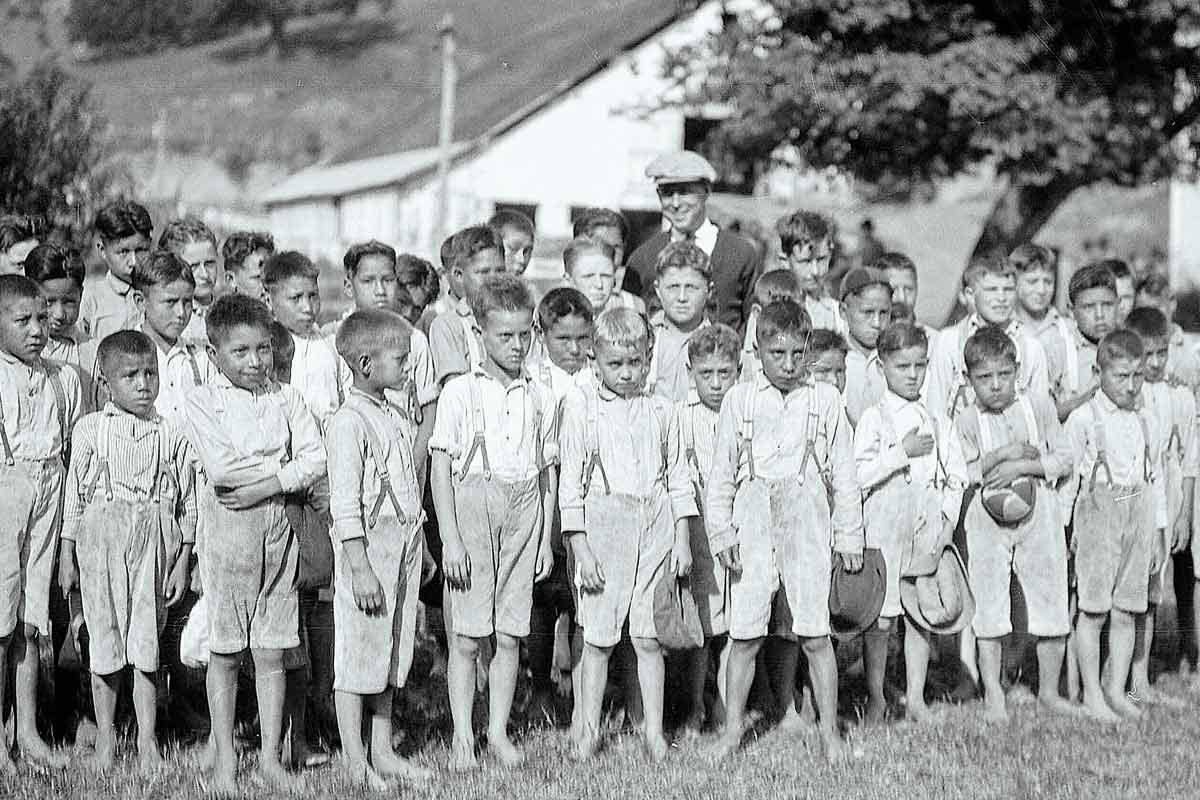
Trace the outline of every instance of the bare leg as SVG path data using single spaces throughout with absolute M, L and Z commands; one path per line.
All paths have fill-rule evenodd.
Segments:
M 97 726 L 97 734 L 93 759 L 98 768 L 103 770 L 111 767 L 114 762 L 116 746 L 115 715 L 119 689 L 123 672 L 119 671 L 106 675 L 91 674 L 91 686 Z M 139 720 L 139 734 L 142 727 Z
M 799 671 L 800 654 L 801 648 L 799 642 L 793 638 L 777 637 L 772 640 L 776 649 L 777 661 L 775 665 L 776 671 L 773 682 L 778 705 L 776 710 L 782 730 L 795 732 L 804 729 L 804 723 L 797 707 L 798 693 L 796 688 Z
M 394 690 L 390 687 L 381 693 L 365 699 L 370 713 L 368 724 L 370 728 L 370 763 L 379 774 L 386 776 L 396 776 L 407 780 L 420 782 L 428 779 L 431 774 L 429 770 L 418 766 L 396 753 L 392 743 L 393 736 L 392 713 Z
M 1080 680 L 1082 686 L 1084 707 L 1089 715 L 1102 722 L 1113 723 L 1120 720 L 1106 700 L 1100 681 L 1100 638 L 1106 615 L 1089 613 L 1081 611 L 1078 616 L 1076 631 L 1077 649 Z
M 383 791 L 387 789 L 387 783 L 379 773 L 369 763 L 363 738 L 363 707 L 366 698 L 362 695 L 339 690 L 335 692 L 335 707 L 344 762 L 347 768 L 356 779 L 361 781 L 369 788 L 375 791 Z
M 157 672 L 144 672 L 135 668 L 133 672 L 133 702 L 138 731 L 137 740 L 140 767 L 146 773 L 158 768 L 162 761 L 156 737 L 157 713 Z
M 688 736 L 698 736 L 702 731 L 705 721 L 705 691 L 710 655 L 709 647 L 711 640 L 707 638 L 702 646 L 686 653 L 687 684 L 690 702 L 689 714 L 685 722 L 685 729 Z
M 746 706 L 755 675 L 757 657 L 765 638 L 739 640 L 731 637 L 727 646 L 727 715 L 724 730 L 714 746 L 713 757 L 719 760 L 738 750 L 745 728 L 745 716 Z
M 882 722 L 886 716 L 887 706 L 884 690 L 889 642 L 895 619 L 881 616 L 874 627 L 863 633 L 863 646 L 864 665 L 866 669 L 869 698 L 866 712 L 865 721 L 871 724 Z
M 252 651 L 255 668 L 255 683 L 260 725 L 261 747 L 258 770 L 267 783 L 282 787 L 297 786 L 298 780 L 286 771 L 281 760 L 281 746 L 284 706 L 287 679 L 283 664 L 283 651 L 276 649 L 256 649 Z
M 9 656 L 11 648 L 12 636 L 0 637 L 0 717 L 6 707 L 6 691 L 8 683 L 8 670 Z M 4 727 L 0 724 L 0 774 L 12 775 L 16 773 L 16 768 L 11 756 L 8 740 Z
M 56 753 L 41 739 L 36 727 L 37 689 L 39 670 L 39 652 L 38 631 L 36 627 L 18 622 L 13 641 L 13 658 L 16 663 L 15 696 L 14 700 L 16 721 L 15 738 L 23 758 L 55 768 L 67 766 L 68 759 L 65 755 Z
M 632 640 L 637 659 L 638 673 L 644 713 L 644 729 L 647 747 L 652 759 L 657 762 L 663 760 L 667 756 L 668 746 L 663 729 L 663 717 L 665 674 L 664 656 L 656 639 L 636 637 Z
M 1059 683 L 1066 645 L 1065 637 L 1039 637 L 1036 642 L 1039 676 L 1038 704 L 1041 708 L 1056 713 L 1075 714 L 1083 710 L 1077 704 L 1059 695 Z
M 927 722 L 933 720 L 933 716 L 925 701 L 924 696 L 931 646 L 931 635 L 910 619 L 906 617 L 903 643 L 906 668 L 906 717 L 914 722 Z
M 619 675 L 624 698 L 626 719 L 629 725 L 635 728 L 642 728 L 644 720 L 644 712 L 638 675 L 636 654 L 630 640 L 624 638 L 617 646 L 615 654 L 617 661 L 616 667 Z
M 1071 702 L 1078 702 L 1082 697 L 1082 689 L 1080 680 L 1080 656 L 1078 651 L 1077 634 L 1076 626 L 1081 615 L 1077 608 L 1077 598 L 1072 592 L 1069 596 L 1069 604 L 1070 618 L 1076 621 L 1066 639 L 1065 667 L 1066 671 L 1067 697 Z
M 836 656 L 829 636 L 801 638 L 801 644 L 808 661 L 813 690 L 814 701 L 817 707 L 819 732 L 825 757 L 831 761 L 839 761 L 845 758 L 846 752 L 837 727 L 837 710 L 838 680 Z
M 713 717 L 712 722 L 715 726 L 722 727 L 726 724 L 728 710 L 728 676 L 730 647 L 731 639 L 727 636 L 723 636 L 718 642 L 717 659 L 718 663 L 717 678 L 717 692 L 716 703 L 713 709 Z
M 507 731 L 519 666 L 519 639 L 507 634 L 495 633 L 495 651 L 489 667 L 489 701 L 488 748 L 501 764 L 507 767 L 519 766 L 524 760 L 523 752 L 509 738 Z
M 978 645 L 980 677 L 984 699 L 984 718 L 993 721 L 1002 721 L 1008 718 L 1005 697 L 1000 678 L 1003 653 L 1001 640 L 997 638 L 981 638 L 977 639 Z
M 571 739 L 578 743 L 582 734 L 584 723 L 584 708 L 582 678 L 583 672 L 582 665 L 584 649 L 582 630 L 579 626 L 573 624 L 570 635 L 571 661 L 572 666 L 571 675 L 573 704 L 571 722 Z
M 580 729 L 577 741 L 577 756 L 584 759 L 591 758 L 598 751 L 600 720 L 605 686 L 607 682 L 609 660 L 613 651 L 614 647 L 600 647 L 584 642 L 580 666 L 580 694 L 576 704 L 580 715 Z
M 451 747 L 450 766 L 452 770 L 460 771 L 474 768 L 477 764 L 474 752 L 475 744 L 472 720 L 476 686 L 476 665 L 481 647 L 477 639 L 452 633 L 449 638 L 449 652 L 447 666 L 447 680 L 454 734 Z
M 1140 615 L 1113 609 L 1110 615 L 1108 663 L 1110 670 L 1104 689 L 1104 693 L 1110 707 L 1120 715 L 1135 718 L 1141 715 L 1141 711 L 1129 698 L 1126 693 L 1126 686 L 1133 654 L 1136 629 Z
M 236 775 L 236 753 L 234 747 L 234 722 L 236 706 L 237 678 L 242 658 L 241 654 L 223 654 L 211 653 L 207 670 L 206 683 L 211 722 L 212 775 L 209 789 L 219 794 L 235 794 L 237 790 Z

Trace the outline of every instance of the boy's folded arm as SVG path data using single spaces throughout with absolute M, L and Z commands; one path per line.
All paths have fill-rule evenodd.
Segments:
M 883 483 L 894 474 L 909 465 L 909 459 L 901 442 L 885 444 L 882 435 L 880 418 L 874 409 L 870 408 L 863 413 L 853 437 L 856 477 L 862 491 L 866 492 Z
M 291 459 L 278 470 L 276 476 L 283 493 L 289 493 L 309 488 L 327 472 L 326 452 L 317 421 L 305 404 L 299 393 L 293 390 L 285 393 L 291 440 Z

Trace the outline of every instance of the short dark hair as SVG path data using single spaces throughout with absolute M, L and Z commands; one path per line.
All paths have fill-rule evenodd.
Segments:
M 808 350 L 810 358 L 815 359 L 824 353 L 833 351 L 842 353 L 844 355 L 848 354 L 849 348 L 848 344 L 843 336 L 835 331 L 828 329 L 818 328 L 813 330 L 809 340 Z
M 113 333 L 105 337 L 99 344 L 96 357 L 101 373 L 107 377 L 112 360 L 120 356 L 131 356 L 155 359 L 157 365 L 156 347 L 152 340 L 145 334 L 139 331 L 125 329 Z
M 33 220 L 27 215 L 5 214 L 0 216 L 0 251 L 6 252 L 19 243 L 37 238 Z
M 803 301 L 803 295 L 797 277 L 790 269 L 775 269 L 763 273 L 754 284 L 754 299 L 760 306 L 765 305 L 778 299 L 789 298 L 799 303 Z
M 386 259 L 391 265 L 394 272 L 397 262 L 397 255 L 395 249 L 385 243 L 374 239 L 366 242 L 351 245 L 343 257 L 343 265 L 348 275 L 352 277 L 356 275 L 361 259 L 368 256 L 380 256 Z
M 181 280 L 194 287 L 195 279 L 190 267 L 175 251 L 167 249 L 156 249 L 145 261 L 136 264 L 131 275 L 131 286 L 136 290 L 143 293 L 150 287 L 169 284 Z
M 618 212 L 610 209 L 594 207 L 584 209 L 577 214 L 573 224 L 573 238 L 591 237 L 598 228 L 613 227 L 618 229 L 623 243 L 627 243 L 629 236 L 629 226 L 624 216 Z
M 357 369 L 355 362 L 362 354 L 374 354 L 384 345 L 399 341 L 410 344 L 413 328 L 402 316 L 390 311 L 377 309 L 355 311 L 341 323 L 335 338 L 335 346 L 338 353 L 352 368 Z
M 588 254 L 600 254 L 614 263 L 615 271 L 615 249 L 607 243 L 585 237 L 579 237 L 572 240 L 565 249 L 563 253 L 563 261 L 566 272 L 571 274 L 578 259 L 582 256 Z
M 797 246 L 818 241 L 825 238 L 834 238 L 834 228 L 832 222 L 822 214 L 804 210 L 798 210 L 780 218 L 776 223 L 776 232 L 780 240 L 781 249 L 785 255 L 790 255 Z
M 39 284 L 51 280 L 70 279 L 82 288 L 86 272 L 86 267 L 78 250 L 49 243 L 42 243 L 35 247 L 26 258 L 24 266 L 25 275 Z
M 1093 262 L 1079 267 L 1071 276 L 1068 283 L 1068 300 L 1073 304 L 1081 293 L 1091 289 L 1102 288 L 1110 290 L 1115 296 L 1117 292 L 1116 277 L 1102 262 Z
M 881 332 L 877 344 L 877 353 L 882 357 L 912 347 L 923 347 L 928 352 L 929 344 L 928 337 L 924 329 L 917 325 L 905 322 L 898 322 L 890 325 Z
M 514 312 L 527 310 L 532 314 L 535 305 L 527 284 L 517 276 L 505 273 L 501 273 L 487 278 L 470 301 L 471 310 L 480 326 L 485 326 L 490 313 L 498 311 Z
M 159 237 L 158 248 L 176 251 L 194 242 L 206 241 L 212 244 L 215 250 L 217 244 L 216 237 L 204 222 L 194 217 L 169 220 Z
M 1113 258 L 1109 258 L 1098 262 L 1111 272 L 1116 279 L 1121 279 L 1132 278 L 1133 274 L 1128 264 L 1124 260 Z
M 439 261 L 443 270 L 448 270 L 452 268 L 453 250 L 453 245 L 454 235 L 452 234 L 444 239 L 439 249 Z
M 495 211 L 486 224 L 501 235 L 505 228 L 510 228 L 523 232 L 533 240 L 536 235 L 536 228 L 532 219 L 524 213 L 514 209 L 503 208 Z
M 274 366 L 277 370 L 284 365 L 290 365 L 295 355 L 295 342 L 291 334 L 283 324 L 277 321 L 273 321 L 271 327 L 271 340 L 274 359 Z
M 690 269 L 696 271 L 707 281 L 711 281 L 712 271 L 708 255 L 695 244 L 688 242 L 672 242 L 662 249 L 656 258 L 655 269 L 656 277 L 661 278 L 669 269 Z
M 578 316 L 586 320 L 589 326 L 594 325 L 595 315 L 586 297 L 574 287 L 557 287 L 547 292 L 537 307 L 537 318 L 540 329 L 545 334 L 561 319 L 572 316 Z
M 1001 326 L 994 325 L 985 325 L 969 337 L 964 346 L 964 362 L 968 373 L 988 360 L 1001 359 L 1016 364 L 1018 360 L 1018 351 L 1014 341 Z
M 714 356 L 725 358 L 737 365 L 741 354 L 741 337 L 728 325 L 717 323 L 705 327 L 697 331 L 690 337 L 687 348 L 689 365 L 693 365 L 706 358 Z
M 461 269 L 479 253 L 494 249 L 502 258 L 505 253 L 503 242 L 497 231 L 485 225 L 476 225 L 462 229 L 453 235 L 450 242 L 449 269 Z
M 412 254 L 402 253 L 397 256 L 397 276 L 399 281 L 404 287 L 413 286 L 420 286 L 426 291 L 427 299 L 426 307 L 441 294 L 441 282 L 437 271 L 430 262 Z
M 237 271 L 242 268 L 247 257 L 258 250 L 264 250 L 269 254 L 275 254 L 275 243 L 271 234 L 263 232 L 241 231 L 235 231 L 228 236 L 222 246 L 221 253 L 225 269 Z
M 0 275 L 0 303 L 6 303 L 14 299 L 36 299 L 41 297 L 40 288 L 37 283 L 24 275 L 12 274 Z
M 266 304 L 261 301 L 239 293 L 225 295 L 214 301 L 205 317 L 207 333 L 210 341 L 215 345 L 227 338 L 234 328 L 245 326 L 258 328 L 268 334 L 272 333 L 273 318 Z
M 1055 273 L 1056 258 L 1054 252 L 1048 247 L 1032 243 L 1027 243 L 1019 246 L 1012 251 L 1008 257 L 1008 263 L 1020 274 L 1038 270 Z
M 1157 308 L 1149 306 L 1135 307 L 1125 319 L 1125 326 L 1144 339 L 1155 339 L 1169 337 L 1171 332 L 1170 323 L 1165 315 Z
M 1097 346 L 1097 363 L 1102 368 L 1106 367 L 1114 361 L 1122 359 L 1140 359 L 1144 357 L 1145 350 L 1141 337 L 1133 331 L 1128 329 L 1119 329 L 1109 333 L 1101 339 Z
M 1008 261 L 994 254 L 980 256 L 973 259 L 962 275 L 962 288 L 972 288 L 986 276 L 991 275 L 1016 280 L 1016 270 Z
M 882 254 L 875 259 L 869 266 L 877 271 L 896 270 L 908 272 L 914 275 L 918 275 L 918 271 L 916 266 L 912 259 L 905 254 L 897 251 L 890 251 Z
M 784 298 L 769 303 L 763 307 L 759 314 L 756 333 L 757 340 L 760 344 L 780 335 L 789 335 L 808 336 L 812 331 L 811 319 L 805 309 L 797 302 Z
M 1151 272 L 1138 282 L 1136 288 L 1136 294 L 1147 294 L 1157 299 L 1170 298 L 1172 294 L 1170 280 L 1166 275 L 1156 272 Z
M 319 276 L 319 271 L 315 264 L 305 255 L 297 251 L 285 251 L 271 255 L 263 264 L 263 281 L 268 290 L 283 282 L 296 277 L 301 277 L 306 279 L 317 280 Z
M 153 229 L 151 218 L 144 206 L 132 201 L 116 201 L 103 207 L 96 216 L 93 227 L 103 240 L 109 242 L 134 236 L 140 234 L 150 239 Z

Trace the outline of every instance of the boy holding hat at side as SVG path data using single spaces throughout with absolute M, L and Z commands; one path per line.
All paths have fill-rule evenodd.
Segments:
M 881 333 L 890 323 L 892 304 L 892 289 L 884 272 L 868 268 L 856 268 L 849 271 L 842 280 L 840 294 L 843 314 L 847 327 L 846 384 L 843 394 L 850 423 L 855 426 L 864 410 L 878 401 L 884 395 L 885 385 L 882 365 L 876 347 Z
M 971 562 L 970 584 L 979 604 L 972 624 L 978 640 L 979 664 L 987 718 L 999 720 L 1008 716 L 1000 682 L 1002 637 L 1012 632 L 1009 586 L 1015 572 L 1024 593 L 1029 633 L 1037 638 L 1036 650 L 1039 664 L 1039 704 L 1052 712 L 1069 712 L 1075 707 L 1058 694 L 1059 679 L 1070 625 L 1067 598 L 1067 558 L 1061 510 L 1053 486 L 1056 481 L 1071 474 L 1071 448 L 1048 397 L 1017 393 L 1017 346 L 998 326 L 983 327 L 968 339 L 963 356 L 976 401 L 955 419 L 972 485 L 977 488 L 969 503 L 965 519 L 966 539 Z

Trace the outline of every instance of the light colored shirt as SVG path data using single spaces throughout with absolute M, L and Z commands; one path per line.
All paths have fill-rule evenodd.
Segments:
M 415 388 L 415 398 L 418 406 L 424 406 L 435 401 L 440 391 L 427 335 L 418 328 L 413 327 L 410 337 L 410 350 L 406 365 L 409 378 Z M 326 324 L 321 330 L 333 343 L 336 352 L 336 336 L 341 324 L 355 311 L 351 309 L 346 311 L 340 319 Z M 398 404 L 404 409 L 408 409 L 408 401 L 389 390 L 389 399 Z M 410 413 L 416 410 L 410 408 Z
M 379 507 L 379 517 L 396 517 L 396 511 L 391 499 L 383 489 L 380 467 L 381 462 L 395 499 L 408 520 L 416 520 L 421 510 L 421 499 L 413 458 L 413 443 L 405 412 L 390 402 L 381 402 L 353 387 L 343 406 L 330 419 L 325 438 L 329 470 L 330 509 L 334 536 L 341 542 L 369 536 L 366 522 L 384 493 L 383 502 Z
M 926 382 L 926 402 L 935 414 L 953 418 L 965 408 L 974 404 L 975 396 L 967 377 L 963 351 L 967 340 L 985 324 L 977 314 L 972 314 L 953 326 L 940 331 L 930 347 L 930 362 Z M 1018 366 L 1016 389 L 1035 398 L 1050 398 L 1050 382 L 1045 352 L 1036 339 L 1025 329 L 1020 321 L 1013 319 L 1004 329 L 1016 345 Z
M 178 424 L 183 425 L 186 393 L 196 386 L 210 382 L 219 374 L 206 352 L 181 338 L 167 352 L 155 346 L 159 373 L 159 393 L 155 402 L 155 408 L 158 413 Z
M 483 443 L 493 477 L 501 481 L 520 482 L 537 476 L 540 466 L 556 463 L 558 459 L 557 423 L 554 398 L 525 372 L 506 386 L 479 365 L 469 373 L 451 378 L 442 390 L 429 448 L 449 455 L 455 475 L 476 475 L 485 473 L 483 453 L 478 452 L 466 463 L 477 434 L 482 427 Z
M 614 292 L 606 304 L 604 310 L 619 308 L 625 308 L 637 311 L 638 313 L 647 314 L 646 304 L 642 299 L 631 293 L 623 290 L 619 290 Z
M 269 384 L 255 393 L 235 386 L 224 375 L 219 374 L 209 383 L 192 389 L 185 394 L 185 417 L 187 430 L 209 483 L 216 487 L 239 488 L 270 477 L 277 477 L 284 494 L 311 488 L 326 472 L 326 455 L 316 420 L 307 407 L 300 392 L 290 385 Z
M 206 314 L 211 306 L 202 306 L 194 303 L 192 315 L 189 320 L 188 324 L 179 336 L 180 340 L 191 344 L 203 350 L 208 343 L 206 320 Z
M 668 221 L 663 219 L 663 229 L 670 231 L 672 241 L 680 241 L 688 239 L 704 252 L 707 256 L 711 257 L 720 229 L 707 217 L 697 230 L 689 238 L 679 235 L 671 229 Z
M 809 316 L 814 329 L 824 329 L 834 331 L 844 336 L 848 335 L 848 325 L 841 311 L 840 305 L 831 298 L 806 295 L 804 301 L 804 307 Z
M 459 299 L 450 309 L 438 315 L 431 324 L 428 338 L 434 365 L 437 385 L 442 386 L 452 377 L 468 372 L 473 362 L 483 362 L 482 332 L 465 299 Z
M 61 457 L 73 427 L 82 415 L 82 395 L 79 375 L 75 370 L 60 363 L 40 359 L 31 366 L 0 349 L 0 421 L 15 460 L 24 461 L 42 461 Z M 50 377 L 51 371 L 57 376 L 64 393 L 61 408 Z M 0 460 L 6 455 L 0 451 Z
M 122 281 L 109 272 L 102 278 L 86 281 L 82 293 L 78 325 L 89 337 L 98 341 L 119 330 L 135 329 L 143 322 L 143 315 L 135 300 L 135 294 L 129 284 Z
M 552 395 L 557 406 L 568 393 L 576 387 L 597 385 L 594 369 L 587 365 L 572 374 L 555 364 L 543 350 L 535 355 L 535 346 L 531 351 L 531 356 L 526 362 L 526 368 L 530 376 Z
M 942 511 L 946 520 L 957 521 L 968 476 L 961 440 L 951 424 L 943 418 L 934 419 L 922 400 L 908 401 L 888 389 L 878 402 L 864 410 L 854 433 L 854 451 L 857 479 L 864 495 L 906 469 L 911 482 L 921 486 L 931 485 L 935 480 L 947 482 L 947 487 L 943 491 Z M 902 439 L 914 429 L 920 434 L 934 435 L 935 448 L 925 456 L 908 457 Z
M 852 433 L 841 396 L 835 387 L 821 383 L 798 387 L 785 396 L 764 377 L 751 384 L 737 384 L 726 395 L 719 415 L 716 442 L 706 494 L 706 523 L 713 552 L 720 552 L 735 544 L 737 537 L 733 522 L 733 506 L 738 487 L 750 478 L 747 454 L 739 446 L 739 431 L 747 403 L 747 393 L 753 393 L 753 448 L 755 473 L 758 478 L 776 480 L 799 476 L 806 451 L 806 431 L 815 427 L 813 444 L 819 468 L 828 471 L 833 494 L 831 519 L 834 549 L 840 552 L 861 553 L 864 540 L 860 493 L 854 461 Z M 815 412 L 816 424 L 810 425 L 810 412 Z
M 88 494 L 94 491 L 103 494 L 111 487 L 113 497 L 144 503 L 152 491 L 160 491 L 159 502 L 167 502 L 170 498 L 161 494 L 164 478 L 169 477 L 177 488 L 175 518 L 179 523 L 183 543 L 194 543 L 197 514 L 195 487 L 195 454 L 183 431 L 169 420 L 157 415 L 147 421 L 108 403 L 103 410 L 85 415 L 75 427 L 72 442 L 72 456 L 65 490 L 62 539 L 77 540 Z M 100 457 L 107 461 L 108 477 L 106 481 L 100 470 Z
M 719 413 L 705 406 L 694 388 L 689 391 L 687 400 L 676 405 L 676 414 L 678 415 L 684 456 L 693 485 L 698 489 L 702 486 L 706 487 L 711 473 L 716 440 Z M 698 496 L 699 514 L 704 515 L 703 503 L 704 498 L 702 493 Z
M 1173 380 L 1191 387 L 1196 388 L 1200 382 L 1200 358 L 1190 345 L 1184 332 L 1180 325 L 1173 322 L 1169 344 L 1167 370 L 1169 377 Z
M 1033 417 L 1035 431 L 1030 430 L 1026 412 L 1019 398 L 1002 411 L 996 413 L 984 410 L 974 403 L 955 418 L 955 426 L 960 440 L 970 482 L 975 485 L 983 482 L 982 459 L 986 454 L 1014 442 L 1029 442 L 1041 451 L 1040 461 L 1047 482 L 1052 484 L 1072 474 L 1073 451 L 1068 437 L 1058 419 L 1057 413 L 1049 398 L 1028 396 L 1027 400 Z M 991 451 L 985 451 L 980 428 L 981 424 L 987 424 L 991 443 Z
M 90 341 L 90 337 L 84 334 L 77 326 L 73 326 L 58 337 L 52 336 L 47 337 L 47 343 L 42 353 L 43 358 L 68 364 L 78 368 L 82 365 L 80 350 L 81 346 Z
M 1050 386 L 1054 395 L 1063 399 L 1073 397 L 1096 384 L 1096 345 L 1083 336 L 1074 320 L 1063 316 L 1058 316 L 1052 327 L 1043 334 L 1040 340 L 1045 342 Z
M 353 383 L 353 376 L 348 365 L 337 352 L 334 337 L 314 331 L 312 335 L 291 334 L 295 349 L 292 365 L 290 384 L 300 392 L 306 404 L 323 429 L 329 419 L 341 404 Z
M 646 395 L 624 398 L 602 385 L 574 389 L 563 399 L 559 442 L 561 458 L 559 501 L 563 531 L 587 531 L 583 481 L 585 466 L 590 461 L 593 448 L 597 448 L 611 494 L 646 497 L 658 490 L 664 473 L 674 521 L 698 515 L 694 490 L 689 479 L 682 451 L 679 422 L 670 404 L 660 396 Z M 591 475 L 591 491 L 603 491 L 603 479 L 598 465 Z
M 887 385 L 883 373 L 881 361 L 877 350 L 864 351 L 851 337 L 848 337 L 848 350 L 845 361 L 846 367 L 846 375 L 845 390 L 843 394 L 848 418 L 852 426 L 856 426 L 864 410 L 877 402 L 883 397 Z
M 1142 393 L 1137 410 L 1121 409 L 1099 390 L 1093 399 L 1072 413 L 1065 425 L 1072 444 L 1077 474 L 1081 482 L 1080 492 L 1087 492 L 1101 447 L 1114 486 L 1129 487 L 1146 485 L 1146 472 L 1151 474 L 1150 488 L 1153 494 L 1156 527 L 1162 528 L 1168 526 L 1168 506 L 1164 482 L 1157 479 L 1161 470 L 1162 447 L 1170 433 L 1161 429 L 1162 421 L 1147 410 L 1146 393 Z M 1109 472 L 1100 467 L 1096 476 L 1096 484 L 1109 484 Z
M 688 366 L 688 346 L 691 336 L 711 323 L 705 318 L 696 329 L 687 333 L 681 331 L 660 311 L 650 320 L 654 338 L 646 389 L 673 404 L 686 400 L 691 383 Z

